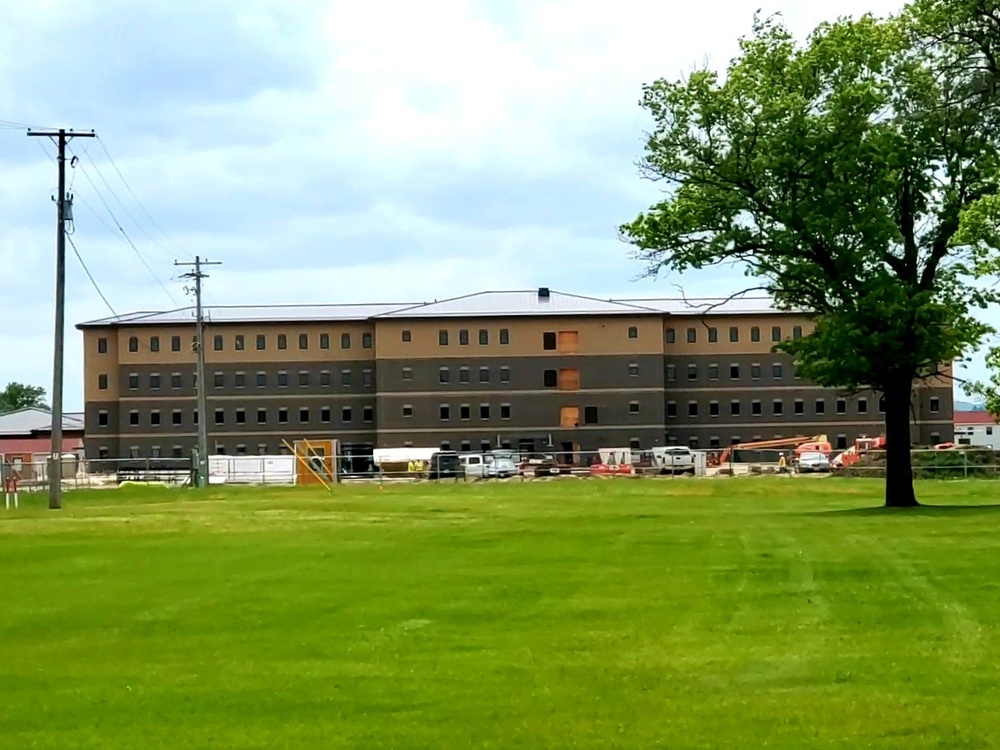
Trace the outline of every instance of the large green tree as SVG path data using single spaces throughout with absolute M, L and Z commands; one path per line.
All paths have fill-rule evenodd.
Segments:
M 800 44 L 777 18 L 758 19 L 724 74 L 704 68 L 679 81 L 658 80 L 644 87 L 642 105 L 654 119 L 641 166 L 644 175 L 667 186 L 666 197 L 620 230 L 652 275 L 736 263 L 784 309 L 805 310 L 816 322 L 813 333 L 778 347 L 796 358 L 801 375 L 823 385 L 855 392 L 869 388 L 884 396 L 887 446 L 886 505 L 916 505 L 910 460 L 912 387 L 918 380 L 941 376 L 989 331 L 973 314 L 997 299 L 979 280 L 996 269 L 1000 128 L 992 28 L 1000 29 L 1000 14 L 988 0 L 925 0 L 909 6 L 898 16 L 881 20 L 868 16 L 823 24 Z
M 44 388 L 24 384 L 16 382 L 11 382 L 0 393 L 0 413 L 35 406 L 45 409 L 49 409 L 44 400 L 46 392 Z

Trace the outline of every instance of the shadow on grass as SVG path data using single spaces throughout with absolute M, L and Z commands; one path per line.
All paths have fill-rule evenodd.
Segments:
M 907 508 L 892 508 L 884 506 L 816 511 L 808 512 L 803 515 L 822 516 L 950 516 L 987 515 L 1000 513 L 1000 504 L 939 505 L 923 504 L 918 506 Z

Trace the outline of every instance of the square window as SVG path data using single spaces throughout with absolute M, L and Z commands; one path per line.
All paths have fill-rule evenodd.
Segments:
M 237 409 L 235 412 L 235 423 L 241 425 L 246 423 L 246 414 L 244 409 Z
M 781 342 L 781 326 L 772 326 L 772 342 Z
M 98 379 L 98 387 L 100 390 L 104 390 L 108 389 L 109 385 L 108 376 L 107 374 L 99 374 Z
M 676 333 L 675 329 L 671 328 L 667 328 L 665 334 L 666 343 L 670 344 L 674 344 L 676 340 Z
M 772 375 L 774 379 L 781 379 L 783 376 L 783 366 L 779 363 L 774 363 L 772 366 Z
M 404 367 L 401 372 L 403 380 L 413 380 L 413 373 L 412 368 L 408 367 Z
M 213 347 L 215 351 L 222 351 L 224 347 L 224 337 L 221 335 L 215 335 L 213 339 Z
M 374 407 L 370 406 L 363 406 L 363 422 L 370 423 L 374 421 Z
M 350 369 L 343 369 L 341 373 L 341 383 L 342 387 L 350 387 L 352 384 L 352 373 Z
M 262 351 L 266 349 L 266 335 L 262 334 L 258 334 L 256 337 L 256 348 L 258 351 Z
M 667 381 L 676 381 L 676 365 L 672 364 L 668 364 L 666 367 L 666 377 Z
M 801 326 L 793 326 L 793 339 L 801 339 L 803 335 L 803 330 Z
M 677 416 L 677 405 L 675 401 L 668 401 L 666 411 L 667 417 L 673 418 Z
M 598 407 L 594 406 L 586 406 L 584 409 L 584 424 L 598 424 Z
M 287 349 L 287 338 L 285 334 L 279 334 L 277 338 L 277 347 L 279 350 L 283 350 Z
M 750 334 L 750 338 L 751 342 L 755 342 L 755 343 L 760 341 L 760 328 L 756 326 L 751 327 Z
M 450 370 L 446 367 L 440 367 L 439 370 L 439 383 L 446 384 L 450 382 Z
M 277 387 L 288 387 L 288 376 L 287 372 L 283 371 L 279 371 L 277 374 Z
M 510 341 L 509 330 L 507 329 L 500 329 L 499 336 L 501 346 L 502 345 L 509 345 Z
M 236 372 L 234 375 L 234 386 L 240 389 L 245 388 L 246 381 L 246 377 L 244 372 Z
M 267 424 L 267 412 L 266 408 L 257 408 L 257 424 Z
M 467 404 L 461 404 L 459 411 L 460 419 L 464 421 L 465 420 L 469 420 L 471 417 L 471 407 Z
M 847 404 L 845 399 L 838 398 L 836 401 L 836 414 L 841 415 L 846 414 L 847 410 Z
M 402 416 L 405 418 L 411 418 L 413 415 L 413 409 L 412 405 L 407 404 L 402 406 Z
M 480 420 L 486 420 L 490 419 L 490 404 L 480 404 Z
M 245 444 L 237 444 L 236 449 L 236 453 L 239 455 L 244 455 L 248 452 Z
M 299 424 L 308 424 L 310 420 L 310 410 L 306 407 L 301 407 L 299 410 Z
M 711 380 L 717 380 L 719 377 L 719 368 L 718 364 L 710 364 L 708 367 L 708 378 Z
M 182 446 L 176 445 L 172 447 L 172 458 L 183 458 L 183 450 Z
M 885 413 L 885 397 L 880 395 L 878 403 L 878 411 L 881 415 Z
M 373 371 L 367 368 L 362 370 L 362 387 L 367 388 L 373 387 Z
M 847 448 L 847 435 L 841 434 L 836 436 L 836 448 L 839 450 L 843 450 Z
M 182 425 L 182 411 L 178 410 L 173 410 L 171 417 L 172 425 L 177 426 Z
M 740 380 L 740 366 L 737 364 L 730 364 L 730 378 L 733 380 Z
M 639 367 L 638 363 L 629 363 L 629 377 L 637 377 L 639 374 Z
M 107 411 L 102 410 L 98 412 L 98 427 L 107 427 L 109 423 L 109 419 Z
M 783 402 L 777 399 L 773 401 L 773 413 L 775 416 L 779 416 L 783 415 Z
M 478 334 L 479 340 L 479 345 L 489 345 L 489 333 L 487 329 L 480 329 Z
M 741 413 L 741 402 L 735 400 L 731 402 L 731 416 L 739 416 Z
M 192 418 L 194 426 L 199 424 L 199 413 L 197 409 L 194 409 L 192 413 Z
M 137 446 L 130 446 L 129 453 L 131 459 L 140 458 L 141 456 L 140 448 Z
M 108 343 L 107 338 L 102 337 L 97 340 L 97 350 L 99 354 L 107 354 L 108 350 Z
M 754 416 L 762 416 L 762 403 L 758 400 L 754 400 L 751 404 L 751 414 Z
M 153 410 L 150 414 L 150 422 L 151 426 L 160 426 L 161 422 L 161 413 L 157 410 Z
M 698 369 L 696 364 L 688 364 L 688 380 L 693 381 L 697 380 L 698 374 Z
M 412 340 L 412 335 L 410 330 L 403 330 L 401 333 L 401 338 L 402 342 L 406 343 L 410 343 Z
M 720 413 L 720 406 L 718 401 L 711 401 L 709 404 L 709 416 L 714 417 L 718 417 Z
M 929 409 L 931 413 L 940 413 L 940 399 L 937 397 L 931 397 L 929 401 Z
M 698 415 L 698 401 L 690 401 L 688 405 L 688 415 L 693 417 Z
M 751 364 L 751 378 L 756 380 L 761 378 L 761 366 L 758 364 Z
M 176 335 L 171 337 L 171 352 L 181 352 L 181 337 Z
M 323 423 L 330 423 L 332 418 L 331 413 L 331 407 L 322 407 L 320 413 L 320 421 Z
M 557 386 L 558 380 L 558 375 L 556 370 L 544 370 L 543 375 L 543 386 L 547 388 L 553 388 Z
M 479 382 L 484 383 L 490 383 L 490 371 L 489 367 L 480 367 L 479 372 Z
M 139 375 L 136 373 L 131 373 L 128 377 L 128 386 L 129 390 L 137 390 L 139 387 Z
M 150 336 L 150 352 L 160 352 L 160 342 L 158 336 Z
M 448 405 L 439 405 L 439 419 L 442 421 L 448 421 L 450 418 L 450 409 Z
M 857 402 L 857 409 L 859 414 L 867 414 L 868 410 L 868 403 L 866 398 L 859 398 Z
M 241 334 L 236 334 L 234 341 L 234 347 L 236 351 L 245 351 L 245 337 Z
M 363 349 L 369 349 L 373 348 L 373 338 L 371 332 L 362 332 L 362 345 Z
M 709 327 L 708 332 L 708 339 L 709 343 L 718 343 L 718 331 L 716 327 Z
M 351 423 L 353 418 L 352 407 L 348 406 L 344 406 L 342 409 L 342 423 Z
M 734 343 L 739 342 L 740 338 L 739 333 L 739 328 L 736 326 L 731 326 L 729 329 L 729 341 Z
M 459 332 L 459 344 L 464 346 L 469 344 L 469 331 L 466 329 L 461 329 Z
M 800 399 L 796 399 L 794 402 L 794 407 L 793 407 L 795 415 L 804 415 L 804 402 Z
M 329 387 L 331 384 L 331 375 L 329 370 L 322 370 L 320 373 L 320 387 Z
M 310 380 L 309 371 L 299 371 L 298 376 L 298 383 L 299 387 L 308 387 Z
M 220 372 L 215 372 L 213 376 L 213 386 L 216 388 L 224 388 L 224 373 Z
M 129 422 L 130 426 L 139 426 L 139 412 L 134 410 L 129 412 Z
M 309 347 L 309 338 L 307 333 L 301 333 L 298 337 L 298 346 L 300 350 L 307 350 Z
M 543 350 L 552 351 L 556 350 L 557 344 L 556 332 L 543 332 Z
M 439 332 L 439 346 L 447 346 L 449 342 L 448 330 L 442 328 Z
M 697 330 L 690 326 L 687 330 L 686 335 L 688 343 L 697 343 Z
M 500 417 L 503 421 L 511 418 L 511 404 L 501 404 L 500 409 Z
M 133 336 L 128 339 L 128 350 L 133 353 L 138 352 L 138 337 Z
M 351 334 L 346 332 L 341 334 L 341 348 L 346 350 L 351 348 Z
M 225 414 L 223 409 L 216 409 L 214 415 L 214 420 L 216 425 L 223 425 L 225 422 Z
M 463 440 L 460 444 L 460 452 L 471 452 L 471 441 Z
M 509 367 L 504 366 L 500 368 L 500 382 L 505 383 L 510 383 L 510 371 Z
M 638 330 L 636 326 L 628 326 L 628 339 L 638 339 Z
M 328 350 L 330 347 L 330 338 L 328 333 L 321 333 L 319 337 L 319 346 L 321 350 Z
M 825 414 L 825 399 L 816 399 L 815 404 L 815 414 L 820 415 Z
M 255 377 L 256 387 L 265 387 L 267 383 L 267 378 L 266 373 L 262 371 L 258 371 Z

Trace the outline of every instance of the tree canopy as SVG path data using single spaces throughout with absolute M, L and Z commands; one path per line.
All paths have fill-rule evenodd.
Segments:
M 44 400 L 46 393 L 45 389 L 16 382 L 11 382 L 0 393 L 0 413 L 31 407 L 49 408 Z
M 796 358 L 800 374 L 821 385 L 852 391 L 871 389 L 885 397 L 888 462 L 886 504 L 915 505 L 909 452 L 911 395 L 914 381 L 944 374 L 991 330 L 974 315 L 998 298 L 980 279 L 996 272 L 1000 213 L 1000 102 L 995 54 L 1000 56 L 1000 17 L 995 0 L 917 0 L 896 17 L 843 19 L 823 24 L 799 44 L 778 18 L 757 18 L 725 73 L 702 68 L 680 81 L 657 80 L 643 87 L 642 105 L 654 119 L 640 166 L 643 175 L 666 184 L 666 197 L 620 229 L 650 275 L 736 263 L 773 297 L 778 308 L 804 310 L 816 323 L 811 334 L 778 347 Z

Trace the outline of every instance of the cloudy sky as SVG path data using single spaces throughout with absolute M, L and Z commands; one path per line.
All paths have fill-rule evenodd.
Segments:
M 76 197 L 74 243 L 116 312 L 187 304 L 174 262 L 199 254 L 224 263 L 205 284 L 210 303 L 420 301 L 487 289 L 533 288 L 539 285 L 596 296 L 674 296 L 679 283 L 690 296 L 740 290 L 741 277 L 716 274 L 642 282 L 615 228 L 657 199 L 655 189 L 635 176 L 647 120 L 637 104 L 642 84 L 658 77 L 675 78 L 702 62 L 724 67 L 762 0 L 710 0 L 698 4 L 625 0 L 602 4 L 564 0 L 389 0 L 239 0 L 36 0 L 33 4 L 0 0 L 0 121 L 96 130 L 102 139 L 71 144 L 79 160 L 69 177 Z M 0 383 L 16 380 L 51 387 L 55 168 L 52 143 L 0 125 L 0 320 Z M 70 250 L 68 265 L 66 407 L 82 408 L 82 353 L 75 323 L 109 313 Z M 804 33 L 824 18 L 823 4 L 808 0 L 773 0 L 763 11 L 782 11 L 794 30 Z M 844 0 L 836 5 L 843 14 L 896 11 L 893 0 Z

